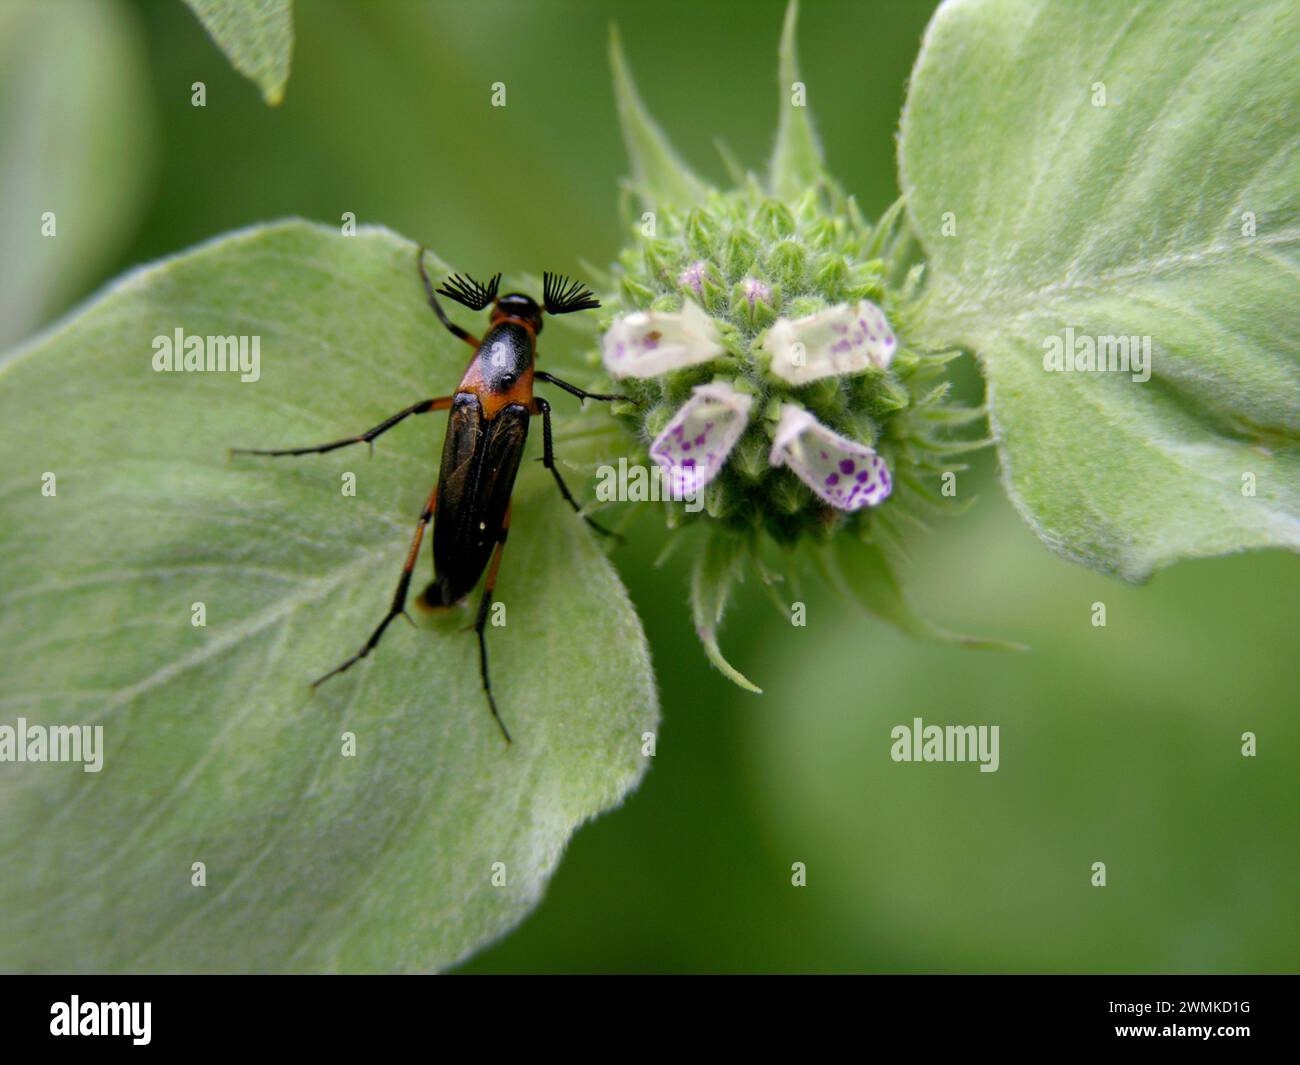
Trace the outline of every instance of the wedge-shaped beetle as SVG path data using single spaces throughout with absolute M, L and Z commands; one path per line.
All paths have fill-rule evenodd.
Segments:
M 485 627 L 510 522 L 511 494 L 524 451 L 531 417 L 543 418 L 543 464 L 550 470 L 564 499 L 599 533 L 609 532 L 582 512 L 555 464 L 549 403 L 532 392 L 535 381 L 552 384 L 583 400 L 615 401 L 626 397 L 591 393 L 534 368 L 543 313 L 554 315 L 598 308 L 600 304 L 587 287 L 546 272 L 542 305 L 520 292 L 497 296 L 500 273 L 486 284 L 455 274 L 435 291 L 424 266 L 425 248 L 419 248 L 416 262 L 430 306 L 444 327 L 475 351 L 455 394 L 421 401 L 396 413 L 362 434 L 315 446 L 284 449 L 232 449 L 233 453 L 276 456 L 322 453 L 374 439 L 411 415 L 450 410 L 438 481 L 420 517 L 389 611 L 359 651 L 311 684 L 313 688 L 350 667 L 373 651 L 389 624 L 405 611 L 411 577 L 427 525 L 433 520 L 433 578 L 421 598 L 431 608 L 451 607 L 474 589 L 486 569 L 487 575 L 474 627 L 479 643 L 481 677 L 489 707 L 508 744 L 512 739 L 498 711 L 490 683 Z M 437 293 L 476 312 L 492 305 L 489 328 L 481 341 L 451 321 L 440 306 Z

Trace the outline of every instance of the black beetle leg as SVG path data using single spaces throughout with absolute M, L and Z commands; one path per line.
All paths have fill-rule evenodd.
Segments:
M 540 415 L 543 420 L 543 464 L 553 475 L 563 497 L 569 504 L 587 523 L 592 529 L 603 535 L 614 537 L 622 542 L 623 538 L 618 534 L 606 528 L 584 513 L 565 483 L 555 463 L 552 434 L 551 411 L 549 404 L 540 397 L 534 397 L 532 404 L 533 415 Z
M 426 248 L 422 245 L 418 248 L 417 262 L 419 271 L 425 290 L 429 304 L 443 325 L 455 336 L 464 341 L 476 350 L 479 346 L 479 340 L 451 321 L 446 315 L 436 297 L 432 283 L 425 268 L 424 259 Z
M 355 663 L 368 655 L 378 643 L 387 627 L 398 615 L 406 615 L 405 602 L 412 575 L 425 530 L 431 519 L 436 502 L 438 489 L 434 487 L 418 523 L 389 611 L 360 650 L 341 664 L 312 682 L 313 690 L 326 680 L 347 670 Z
M 499 714 L 491 686 L 488 665 L 488 656 L 485 632 L 486 624 L 501 559 L 508 534 L 510 521 L 510 508 L 507 507 L 506 515 L 497 536 L 497 541 L 490 562 L 474 628 L 479 642 L 481 679 L 491 712 L 508 745 L 512 743 L 511 736 Z
M 556 386 L 583 400 L 589 399 L 606 402 L 623 401 L 629 401 L 629 397 L 619 394 L 603 394 L 591 393 L 543 371 L 536 371 L 534 380 L 539 380 Z
M 232 448 L 229 453 L 269 456 L 303 455 L 314 453 L 323 453 L 354 444 L 364 442 L 371 445 L 373 451 L 373 440 L 410 415 L 451 408 L 453 397 L 448 396 L 421 401 L 393 415 L 361 435 L 341 439 L 321 445 L 284 449 L 266 449 Z

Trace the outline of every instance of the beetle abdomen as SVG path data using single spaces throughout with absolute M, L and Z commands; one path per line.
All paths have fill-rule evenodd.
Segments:
M 485 417 L 479 397 L 471 392 L 459 392 L 454 399 L 444 443 L 433 529 L 434 582 L 425 591 L 425 602 L 432 606 L 448 606 L 468 594 L 477 584 L 498 541 L 525 446 L 530 414 L 525 406 L 510 403 L 491 418 Z

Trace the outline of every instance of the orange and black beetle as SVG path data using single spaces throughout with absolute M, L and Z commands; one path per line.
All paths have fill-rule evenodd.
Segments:
M 415 403 L 360 435 L 316 446 L 286 449 L 232 449 L 234 453 L 278 456 L 322 453 L 374 439 L 410 415 L 446 409 L 450 411 L 438 481 L 420 517 L 390 609 L 358 653 L 313 682 L 313 687 L 349 668 L 372 651 L 393 619 L 405 612 L 406 596 L 425 529 L 432 519 L 434 577 L 421 598 L 430 607 L 448 607 L 465 597 L 488 570 L 475 625 L 479 644 L 481 677 L 491 711 L 508 744 L 511 737 L 499 714 L 489 680 L 485 626 L 510 521 L 510 499 L 526 442 L 530 418 L 540 415 L 543 421 L 543 463 L 552 473 L 566 502 L 582 513 L 555 465 L 549 404 L 532 392 L 535 381 L 550 383 L 582 399 L 613 401 L 626 397 L 590 393 L 534 368 L 543 313 L 554 315 L 597 308 L 599 303 L 587 288 L 556 275 L 544 274 L 544 298 L 541 306 L 528 295 L 513 293 L 498 297 L 499 273 L 485 285 L 466 277 L 452 276 L 436 292 L 477 312 L 492 304 L 489 328 L 481 341 L 449 320 L 440 305 L 424 265 L 424 247 L 419 248 L 417 263 L 429 304 L 445 328 L 474 348 L 474 354 L 455 394 Z M 602 533 L 607 531 L 583 514 L 588 523 Z

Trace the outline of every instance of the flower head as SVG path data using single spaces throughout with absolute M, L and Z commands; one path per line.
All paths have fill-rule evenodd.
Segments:
M 807 108 L 791 104 L 787 87 L 800 82 L 794 59 L 794 4 L 788 11 L 781 46 L 782 110 L 773 154 L 764 176 L 744 174 L 732 190 L 718 190 L 692 172 L 644 110 L 615 38 L 611 55 L 639 209 L 627 219 L 631 239 L 617 263 L 601 351 L 603 364 L 632 402 L 614 410 L 629 430 L 629 449 L 648 448 L 650 460 L 669 471 L 668 523 L 706 525 L 690 586 L 696 628 L 711 660 L 739 685 L 754 687 L 721 656 L 715 635 L 732 585 L 749 561 L 770 587 L 782 577 L 771 567 L 771 542 L 786 548 L 784 566 L 815 554 L 822 573 L 854 573 L 872 586 L 857 597 L 913 633 L 941 634 L 908 611 L 889 572 L 891 555 L 924 518 L 955 501 L 940 491 L 942 473 L 965 468 L 950 456 L 983 442 L 953 441 L 948 432 L 982 416 L 982 410 L 949 404 L 944 369 L 953 353 L 917 351 L 908 341 L 922 271 L 901 202 L 872 224 L 827 173 Z M 702 492 L 703 507 L 682 506 L 682 498 Z M 839 565 L 856 552 L 866 563 Z

